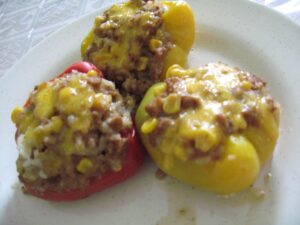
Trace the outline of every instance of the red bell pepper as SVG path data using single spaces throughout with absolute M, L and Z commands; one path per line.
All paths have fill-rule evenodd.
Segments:
M 65 75 L 66 74 L 70 73 L 74 70 L 82 73 L 86 73 L 92 70 L 95 70 L 101 78 L 102 76 L 103 78 L 103 74 L 102 73 L 97 67 L 90 63 L 88 62 L 80 61 L 78 62 L 77 62 L 68 67 L 64 72 L 57 76 L 57 77 L 61 77 Z
M 88 196 L 94 193 L 110 187 L 125 180 L 134 174 L 141 166 L 144 160 L 144 151 L 142 146 L 140 143 L 136 130 L 135 129 L 124 131 L 121 136 L 128 137 L 127 152 L 123 161 L 122 169 L 116 173 L 111 171 L 104 174 L 98 178 L 91 179 L 89 183 L 85 188 L 81 189 L 68 190 L 60 192 L 58 192 L 51 190 L 46 190 L 42 192 L 36 191 L 32 185 L 28 183 L 24 183 L 24 190 L 34 196 L 47 200 L 54 201 L 71 201 L 80 199 Z M 56 77 L 61 77 L 69 73 L 73 70 L 77 70 L 79 72 L 86 73 L 92 70 L 98 71 L 99 76 L 103 77 L 102 73 L 92 64 L 85 62 L 77 62 L 72 65 L 68 68 L 61 74 Z M 25 108 L 30 100 L 30 98 L 25 105 Z

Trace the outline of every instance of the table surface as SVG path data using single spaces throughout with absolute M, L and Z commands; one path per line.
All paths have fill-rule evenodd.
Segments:
M 42 40 L 49 36 L 52 33 L 62 27 L 93 11 L 98 8 L 106 6 L 121 1 L 119 0 L 0 0 L 0 77 L 2 77 L 8 69 L 14 65 L 25 53 Z M 300 25 L 300 0 L 251 0 L 253 1 L 274 9 L 289 17 L 293 21 Z

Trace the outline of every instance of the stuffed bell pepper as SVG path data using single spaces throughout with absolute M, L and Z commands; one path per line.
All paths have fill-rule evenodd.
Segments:
M 74 64 L 57 77 L 47 82 L 42 83 L 35 87 L 25 105 L 14 109 L 11 116 L 17 128 L 16 140 L 19 151 L 19 156 L 17 160 L 17 170 L 25 192 L 43 199 L 55 201 L 68 201 L 82 198 L 118 183 L 133 175 L 139 168 L 143 161 L 143 153 L 138 141 L 130 114 L 130 104 L 120 94 L 113 83 L 103 78 L 101 72 L 91 64 L 84 62 Z
M 241 191 L 252 185 L 257 177 L 262 167 L 271 156 L 277 141 L 279 121 L 280 108 L 267 91 L 265 82 L 253 74 L 219 63 L 212 63 L 203 67 L 186 70 L 177 65 L 171 66 L 167 72 L 165 81 L 154 85 L 147 91 L 137 111 L 136 118 L 136 124 L 143 143 L 158 166 L 166 173 L 182 181 L 197 187 L 221 194 L 228 194 Z
M 92 63 L 104 72 L 106 78 L 114 82 L 121 91 L 132 95 L 139 101 L 149 86 L 158 81 L 170 65 L 177 64 L 184 66 L 186 62 L 187 55 L 193 43 L 194 37 L 194 19 L 192 11 L 186 2 L 182 1 L 169 2 L 167 1 L 162 2 L 147 0 L 131 0 L 131 1 L 115 5 L 105 11 L 103 15 L 96 17 L 93 28 L 83 41 L 81 51 L 83 59 Z

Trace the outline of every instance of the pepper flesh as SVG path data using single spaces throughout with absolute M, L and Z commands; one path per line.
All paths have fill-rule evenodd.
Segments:
M 149 89 L 140 104 L 137 111 L 135 119 L 136 125 L 143 143 L 147 150 L 158 166 L 166 173 L 193 186 L 221 194 L 228 194 L 241 191 L 253 184 L 258 175 L 261 168 L 271 156 L 274 150 L 278 135 L 278 121 L 272 112 L 268 109 L 263 108 L 259 118 L 260 126 L 250 126 L 239 132 L 228 134 L 223 141 L 223 152 L 220 158 L 215 160 L 205 161 L 189 160 L 187 154 L 187 149 L 177 141 L 184 135 L 191 137 L 192 133 L 189 127 L 177 126 L 171 125 L 164 134 L 160 136 L 160 144 L 154 147 L 149 138 L 149 134 L 142 130 L 147 121 L 154 120 L 145 109 L 157 96 L 160 91 L 166 89 L 166 83 L 162 82 L 154 85 Z M 177 66 L 173 66 L 173 71 L 168 71 L 171 78 L 172 73 L 183 77 L 194 76 L 195 70 L 185 70 Z M 190 118 L 192 122 L 201 122 L 201 113 L 196 113 L 197 109 L 182 113 L 179 118 Z M 214 79 L 214 73 L 210 74 L 206 69 L 199 69 L 198 73 L 206 74 L 208 80 L 207 82 L 211 84 L 209 79 Z M 201 87 L 194 82 L 191 82 L 193 89 Z M 210 116 L 206 113 L 202 120 L 209 120 Z M 205 100 L 204 103 L 203 109 L 205 109 Z M 203 92 L 206 89 L 202 87 Z M 178 86 L 182 87 L 182 83 Z M 211 100 L 206 101 L 211 103 Z
M 86 197 L 96 192 L 100 191 L 123 181 L 133 175 L 139 169 L 143 162 L 144 158 L 144 153 L 142 148 L 139 142 L 135 129 L 130 129 L 122 131 L 121 135 L 128 139 L 127 150 L 121 170 L 117 171 L 110 171 L 97 178 L 91 178 L 90 182 L 83 188 L 81 188 L 63 191 L 56 191 L 48 189 L 42 191 L 38 191 L 29 183 L 23 180 L 24 187 L 24 191 L 32 195 L 46 200 L 55 201 L 71 201 Z M 103 77 L 102 73 L 93 65 L 89 63 L 85 62 L 77 62 L 67 68 L 64 72 L 56 77 L 62 77 L 67 74 L 71 73 L 74 70 L 82 73 L 86 73 L 87 75 Z M 16 123 L 17 119 L 20 109 L 16 108 L 12 114 L 12 120 Z M 30 97 L 25 104 L 24 108 L 28 107 L 31 101 Z M 55 123 L 58 130 L 59 132 L 59 121 Z M 46 97 L 49 95 L 45 95 Z
M 186 2 L 180 1 L 168 2 L 170 1 L 166 1 L 162 3 L 166 6 L 166 10 L 163 16 L 164 26 L 166 30 L 171 36 L 175 43 L 174 47 L 169 50 L 166 55 L 164 61 L 163 71 L 162 78 L 164 78 L 163 74 L 164 75 L 169 67 L 174 64 L 177 64 L 183 67 L 186 65 L 186 59 L 194 41 L 195 33 L 195 24 L 193 15 L 192 10 Z

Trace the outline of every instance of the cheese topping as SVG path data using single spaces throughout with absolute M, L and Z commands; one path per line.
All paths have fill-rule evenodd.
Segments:
M 165 82 L 156 87 L 157 91 L 156 96 L 145 108 L 150 118 L 142 124 L 141 131 L 147 135 L 151 144 L 156 147 L 166 155 L 166 165 L 171 162 L 170 158 L 175 157 L 183 161 L 192 160 L 196 162 L 201 162 L 209 160 L 216 160 L 222 157 L 224 143 L 227 137 L 233 134 L 242 134 L 252 128 L 264 130 L 270 134 L 275 144 L 278 134 L 279 106 L 267 92 L 265 87 L 266 83 L 257 77 L 249 73 L 233 68 L 227 66 L 221 63 L 212 63 L 200 68 L 186 70 L 176 65 L 172 66 L 167 72 L 167 78 Z M 270 123 L 266 124 L 264 118 L 273 118 Z

